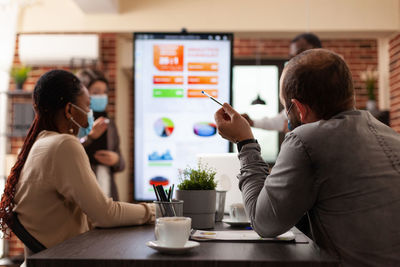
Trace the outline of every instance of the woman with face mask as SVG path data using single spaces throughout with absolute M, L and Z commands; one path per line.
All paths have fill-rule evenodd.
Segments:
M 98 181 L 105 194 L 111 197 L 115 200 L 119 200 L 118 192 L 114 178 L 114 173 L 122 171 L 125 167 L 124 160 L 120 152 L 119 141 L 119 135 L 114 121 L 110 119 L 106 111 L 108 100 L 108 94 L 109 84 L 102 72 L 95 70 L 85 69 L 76 74 L 81 81 L 88 89 L 90 97 L 90 106 L 93 111 L 94 117 L 94 122 L 93 127 L 88 133 L 83 133 L 79 136 L 89 158 L 91 166 L 96 175 Z
M 54 70 L 46 73 L 38 80 L 33 93 L 33 104 L 35 111 L 35 118 L 27 135 L 16 162 L 7 180 L 0 204 L 0 223 L 1 229 L 5 234 L 9 233 L 15 219 L 11 213 L 16 213 L 20 222 L 29 233 L 48 249 L 65 240 L 89 230 L 91 226 L 108 227 L 145 224 L 154 221 L 154 206 L 146 204 L 133 204 L 114 201 L 103 193 L 97 182 L 84 149 L 77 137 L 78 133 L 89 132 L 92 120 L 92 114 L 88 90 L 74 74 L 63 70 Z

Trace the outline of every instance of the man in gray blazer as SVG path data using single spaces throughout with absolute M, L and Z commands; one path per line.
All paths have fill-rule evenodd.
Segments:
M 268 237 L 279 235 L 290 229 L 307 211 L 310 215 L 316 243 L 339 258 L 344 266 L 400 266 L 400 135 L 390 128 L 379 122 L 367 111 L 356 110 L 354 106 L 354 90 L 350 71 L 343 59 L 335 53 L 322 49 L 308 50 L 293 58 L 285 67 L 280 83 L 280 99 L 285 108 L 288 118 L 290 132 L 286 136 L 276 163 L 269 174 L 268 166 L 261 158 L 259 146 L 253 136 L 248 122 L 227 103 L 214 115 L 220 135 L 238 145 L 241 168 L 238 178 L 246 209 L 254 228 L 261 236 Z

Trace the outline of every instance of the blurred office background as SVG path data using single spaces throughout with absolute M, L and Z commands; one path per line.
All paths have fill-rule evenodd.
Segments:
M 369 69 L 378 71 L 373 94 L 379 111 L 385 111 L 391 127 L 400 133 L 400 0 L 247 0 L 88 0 L 0 0 L 0 185 L 1 189 L 24 139 L 24 135 L 33 118 L 32 101 L 32 91 L 37 80 L 44 72 L 54 68 L 60 68 L 75 71 L 83 67 L 94 67 L 103 70 L 110 82 L 109 104 L 108 112 L 116 121 L 121 137 L 121 148 L 128 165 L 124 172 L 118 174 L 116 179 L 121 201 L 132 201 L 132 170 L 133 109 L 132 105 L 133 81 L 133 46 L 132 33 L 140 31 L 158 31 L 175 32 L 184 27 L 190 32 L 233 32 L 235 36 L 234 46 L 233 73 L 234 105 L 238 110 L 260 117 L 264 112 L 273 116 L 279 111 L 278 94 L 278 79 L 284 63 L 288 58 L 290 40 L 301 32 L 313 32 L 321 38 L 323 47 L 334 51 L 343 56 L 352 71 L 356 93 L 356 107 L 365 110 L 369 99 L 364 81 L 360 78 L 360 73 Z M 9 241 L 0 243 L 0 253 L 5 257 L 14 257 L 23 254 L 23 245 L 14 237 Z M 31 68 L 21 91 L 17 86 L 9 75 L 11 68 L 26 65 Z M 271 145 L 269 151 L 264 156 L 268 159 L 275 158 L 280 148 Z M 251 105 L 258 95 L 267 105 Z M 263 131 L 265 138 L 272 135 L 279 139 L 279 133 Z

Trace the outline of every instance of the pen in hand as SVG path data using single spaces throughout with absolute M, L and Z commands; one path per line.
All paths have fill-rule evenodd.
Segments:
M 206 95 L 208 97 L 215 102 L 221 106 L 223 106 L 223 104 L 221 103 L 216 99 L 204 91 L 202 91 L 202 94 Z

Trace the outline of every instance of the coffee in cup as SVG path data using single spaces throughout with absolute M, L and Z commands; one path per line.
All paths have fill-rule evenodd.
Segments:
M 171 247 L 184 247 L 189 238 L 191 230 L 191 218 L 187 217 L 161 217 L 156 219 L 155 230 L 155 235 L 157 240 L 162 246 Z
M 230 213 L 229 211 L 231 221 L 238 222 L 248 222 L 249 220 L 246 214 L 244 206 L 242 203 L 235 203 L 230 205 Z

